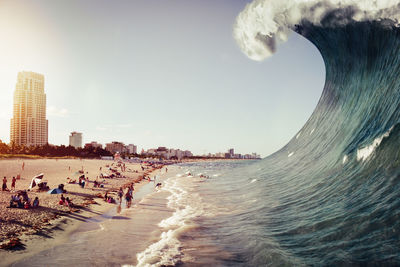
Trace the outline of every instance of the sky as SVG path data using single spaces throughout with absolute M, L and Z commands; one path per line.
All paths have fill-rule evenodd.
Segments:
M 0 124 L 0 141 L 9 142 L 11 112 L 14 92 L 18 71 L 33 71 L 45 75 L 45 92 L 47 96 L 47 117 L 49 121 L 49 144 L 68 145 L 68 137 L 71 131 L 83 132 L 83 142 L 97 141 L 104 144 L 114 140 L 137 145 L 139 150 L 163 146 L 190 150 L 195 154 L 226 152 L 230 147 L 243 154 L 257 152 L 264 157 L 280 149 L 300 130 L 312 113 L 321 95 L 325 78 L 324 63 L 317 49 L 309 42 L 295 33 L 291 34 L 288 42 L 280 45 L 276 54 L 262 62 L 256 62 L 246 57 L 239 48 L 232 35 L 235 19 L 249 1 L 239 0 L 112 0 L 58 0 L 0 0 Z

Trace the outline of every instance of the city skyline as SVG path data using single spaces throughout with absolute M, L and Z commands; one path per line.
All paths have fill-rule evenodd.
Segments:
M 9 143 L 9 127 L 12 108 L 10 102 L 17 72 L 24 70 L 42 73 L 46 76 L 47 114 L 49 121 L 49 144 L 68 145 L 68 133 L 75 131 L 83 132 L 88 141 L 95 140 L 102 143 L 118 140 L 128 143 L 134 142 L 145 148 L 162 146 L 173 147 L 185 147 L 198 155 L 223 151 L 232 146 L 246 153 L 256 151 L 265 157 L 283 147 L 299 131 L 311 114 L 319 99 L 324 81 L 324 71 L 322 59 L 315 47 L 298 35 L 289 35 L 289 41 L 281 46 L 275 56 L 261 63 L 250 60 L 241 52 L 232 36 L 232 32 L 236 17 L 246 4 L 246 1 L 172 1 L 161 3 L 152 0 L 131 2 L 117 1 L 112 4 L 106 1 L 78 1 L 58 2 L 41 0 L 33 2 L 22 1 L 3 1 L 0 10 L 0 33 L 7 37 L 0 45 L 0 56 L 3 62 L 0 66 L 0 87 L 2 94 L 0 101 L 0 140 Z

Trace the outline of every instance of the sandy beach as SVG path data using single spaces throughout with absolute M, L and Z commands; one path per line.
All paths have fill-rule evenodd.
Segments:
M 125 168 L 118 167 L 113 161 L 69 159 L 42 159 L 36 160 L 15 159 L 11 160 L 0 160 L 0 178 L 7 177 L 7 188 L 11 190 L 11 181 L 13 176 L 20 175 L 21 178 L 16 181 L 15 190 L 0 192 L 0 242 L 3 246 L 11 240 L 19 239 L 23 244 L 15 247 L 12 251 L 1 249 L 0 255 L 7 254 L 7 260 L 0 265 L 6 265 L 21 258 L 58 244 L 81 223 L 95 216 L 99 216 L 117 205 L 105 202 L 103 197 L 106 192 L 118 202 L 117 190 L 121 187 L 134 183 L 135 193 L 143 185 L 149 183 L 142 177 L 162 166 L 145 166 L 143 171 L 140 163 L 125 163 Z M 57 188 L 59 184 L 63 184 L 66 191 L 63 195 L 70 198 L 74 204 L 72 209 L 63 205 L 59 205 L 60 194 L 49 194 L 45 191 L 37 192 L 37 186 L 27 192 L 30 199 L 39 198 L 40 207 L 33 209 L 8 208 L 11 196 L 20 190 L 27 190 L 33 177 L 40 173 L 44 174 L 43 180 L 51 188 Z M 90 179 L 83 189 L 79 184 L 67 184 L 67 177 L 77 181 L 82 172 Z M 110 174 L 109 167 L 118 169 L 122 177 L 116 178 L 100 178 L 100 173 Z M 94 180 L 100 183 L 102 187 L 94 187 Z M 36 246 L 39 238 L 41 240 L 40 247 Z M 23 251 L 23 253 L 12 253 L 16 250 Z

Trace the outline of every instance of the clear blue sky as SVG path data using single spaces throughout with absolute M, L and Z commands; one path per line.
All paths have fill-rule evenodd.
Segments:
M 12 115 L 12 98 L 18 72 L 25 70 L 45 74 L 49 127 L 49 142 L 53 144 L 67 144 L 70 131 L 83 132 L 84 142 L 97 141 L 104 143 L 114 141 L 137 144 L 139 149 L 163 146 L 192 150 L 196 154 L 224 151 L 232 147 L 239 153 L 257 152 L 265 156 L 277 150 L 287 143 L 306 122 L 316 105 L 322 91 L 325 73 L 322 58 L 315 47 L 300 36 L 292 34 L 288 42 L 281 45 L 275 55 L 262 62 L 256 62 L 249 59 L 240 51 L 232 36 L 235 18 L 248 2 L 236 0 L 168 0 L 106 1 L 96 0 L 76 1 L 70 0 L 60 1 L 0 0 L 0 91 L 0 139 L 8 143 L 10 119 Z

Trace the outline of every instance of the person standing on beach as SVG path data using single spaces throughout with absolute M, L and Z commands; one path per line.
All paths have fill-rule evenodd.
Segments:
M 131 205 L 132 195 L 129 187 L 125 195 L 127 206 L 129 209 Z
M 23 161 L 22 166 L 22 170 L 24 170 L 25 163 Z
M 6 176 L 4 176 L 3 181 L 2 187 L 2 191 L 7 191 L 7 181 Z
M 118 194 L 120 201 L 120 205 L 122 202 L 123 190 L 121 186 L 118 193 Z
M 14 176 L 12 179 L 11 189 L 14 190 L 15 190 L 16 179 Z

